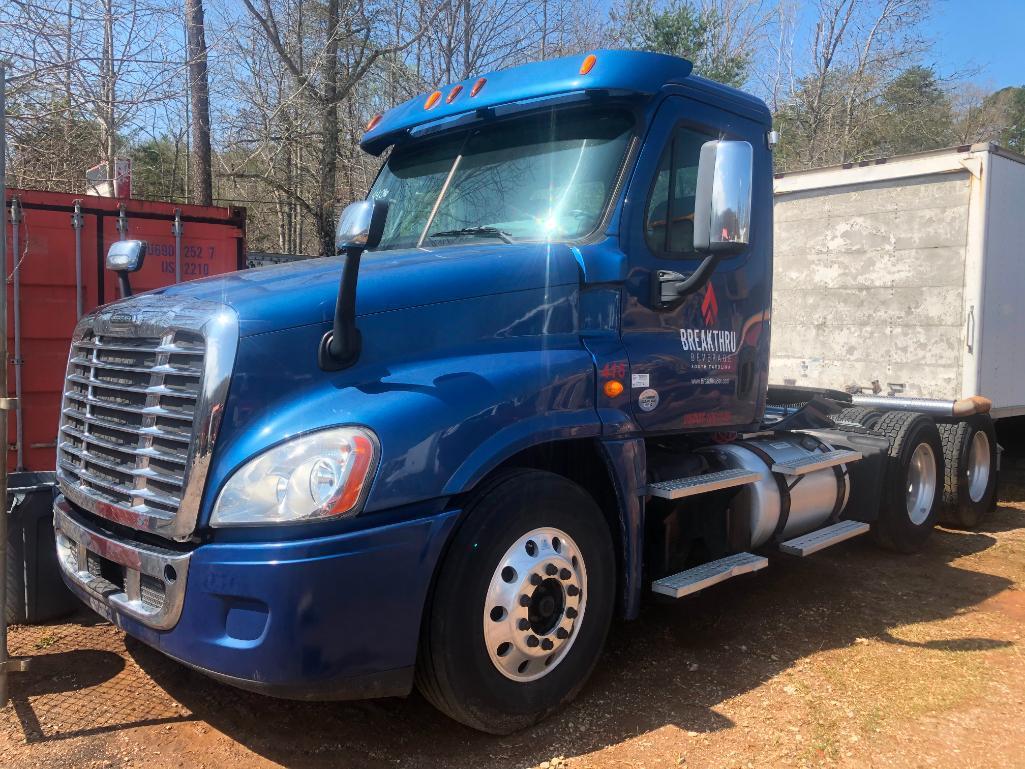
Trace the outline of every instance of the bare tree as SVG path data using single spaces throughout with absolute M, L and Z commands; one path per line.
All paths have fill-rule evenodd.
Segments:
M 213 205 L 213 197 L 209 91 L 207 68 L 207 50 L 205 36 L 204 10 L 202 0 L 185 0 L 187 52 L 190 91 L 192 151 L 191 164 L 193 181 L 192 194 L 193 202 L 205 206 Z
M 797 76 L 794 91 L 781 107 L 778 119 L 784 130 L 784 162 L 793 165 L 810 166 L 857 159 L 864 150 L 863 138 L 877 116 L 875 108 L 878 98 L 889 82 L 929 47 L 920 34 L 920 24 L 930 8 L 931 0 L 815 0 L 816 17 L 808 57 L 810 64 L 806 72 Z

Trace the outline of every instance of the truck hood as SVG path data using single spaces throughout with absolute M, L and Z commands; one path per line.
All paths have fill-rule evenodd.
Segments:
M 410 307 L 580 282 L 578 250 L 563 244 L 533 243 L 499 244 L 479 244 L 364 253 L 360 267 L 356 311 L 359 316 Z M 305 260 L 277 266 L 246 270 L 153 291 L 149 294 L 191 298 L 223 302 L 238 313 L 240 337 L 299 326 L 332 321 L 342 265 L 342 256 Z

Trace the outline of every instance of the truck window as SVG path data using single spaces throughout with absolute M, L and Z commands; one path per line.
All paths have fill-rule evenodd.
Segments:
M 646 209 L 645 228 L 646 241 L 653 252 L 665 258 L 692 258 L 696 255 L 693 248 L 694 204 L 699 156 L 702 145 L 716 137 L 688 128 L 682 127 L 677 129 L 663 154 Z
M 513 119 L 440 140 L 396 147 L 369 193 L 372 198 L 389 200 L 390 207 L 380 250 L 425 245 L 435 247 L 474 240 L 505 241 L 550 241 L 578 239 L 596 229 L 615 186 L 632 131 L 632 116 L 620 110 L 555 110 L 542 114 Z

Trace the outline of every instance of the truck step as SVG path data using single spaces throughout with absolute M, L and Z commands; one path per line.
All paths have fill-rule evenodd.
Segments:
M 779 547 L 780 551 L 795 556 L 804 557 L 831 546 L 866 533 L 870 530 L 870 525 L 859 521 L 848 520 L 839 522 L 796 538 L 781 543 Z
M 862 452 L 842 449 L 825 452 L 815 452 L 804 457 L 784 462 L 774 463 L 771 468 L 772 472 L 793 476 L 799 476 L 819 470 L 857 461 L 862 458 Z
M 721 471 L 649 484 L 647 488 L 647 493 L 653 496 L 671 500 L 752 483 L 756 481 L 761 477 L 759 473 L 742 469 L 730 469 Z
M 748 552 L 742 552 L 661 578 L 651 583 L 654 592 L 678 598 L 691 594 L 736 576 L 756 571 L 768 566 L 768 559 Z

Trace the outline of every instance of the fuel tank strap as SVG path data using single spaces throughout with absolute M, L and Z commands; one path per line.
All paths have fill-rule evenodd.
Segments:
M 770 473 L 777 485 L 780 497 L 780 510 L 778 519 L 770 541 L 778 543 L 788 522 L 791 508 L 791 501 L 790 488 L 786 482 L 785 477 L 778 473 Z M 770 455 L 759 447 L 746 441 L 741 441 L 737 443 L 755 454 L 765 463 L 767 467 L 771 468 L 775 461 Z

